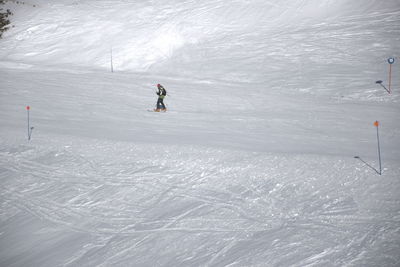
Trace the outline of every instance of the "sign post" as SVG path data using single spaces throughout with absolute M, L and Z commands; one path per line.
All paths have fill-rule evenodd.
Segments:
M 391 84 L 392 68 L 393 63 L 394 65 L 395 60 L 394 58 L 390 58 L 388 59 L 389 67 L 389 94 L 391 94 Z

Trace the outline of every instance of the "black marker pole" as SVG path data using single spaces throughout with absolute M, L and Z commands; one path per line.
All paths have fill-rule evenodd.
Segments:
M 28 142 L 30 139 L 30 106 L 26 106 L 27 114 L 27 119 L 28 135 Z

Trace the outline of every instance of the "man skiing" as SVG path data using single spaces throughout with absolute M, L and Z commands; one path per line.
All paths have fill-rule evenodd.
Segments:
M 163 100 L 165 97 L 167 93 L 165 89 L 161 84 L 157 84 L 158 91 L 156 93 L 158 96 L 157 104 L 157 108 L 153 111 L 157 112 L 161 112 L 160 111 L 166 112 L 166 108 L 164 104 Z

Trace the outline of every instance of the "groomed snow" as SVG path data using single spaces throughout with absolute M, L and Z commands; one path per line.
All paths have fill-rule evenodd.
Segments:
M 5 4 L 13 10 L 12 27 L 0 41 L 0 266 L 400 266 L 400 235 L 400 86 L 398 52 L 400 48 L 400 1 L 246 1 L 133 1 L 113 0 L 60 1 L 26 0 L 22 5 L 10 0 Z M 156 102 L 156 83 L 164 84 L 168 92 L 166 113 L 151 112 Z M 391 94 L 374 82 L 381 79 L 388 88 L 388 57 L 395 57 Z M 379 174 L 375 120 L 380 122 L 379 132 L 382 155 L 382 175 Z M 27 140 L 27 105 L 30 105 L 30 125 L 34 127 L 31 141 Z M 114 73 L 109 72 L 112 48 Z

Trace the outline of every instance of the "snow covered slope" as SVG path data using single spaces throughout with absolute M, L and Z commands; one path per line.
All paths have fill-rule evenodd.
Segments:
M 117 70 L 157 72 L 206 77 L 237 81 L 268 82 L 269 86 L 279 86 L 274 80 L 282 71 L 287 78 L 286 87 L 299 79 L 311 79 L 320 86 L 328 86 L 325 80 L 319 81 L 318 76 L 330 76 L 329 83 L 344 84 L 335 77 L 349 72 L 365 79 L 382 68 L 387 56 L 393 56 L 391 51 L 399 51 L 400 34 L 398 14 L 399 0 L 375 1 L 349 0 L 331 1 L 245 1 L 241 0 L 231 1 L 149 1 L 58 1 L 54 3 L 37 1 L 25 1 L 25 5 L 10 5 L 14 12 L 15 27 L 8 35 L 1 48 L 0 55 L 4 60 L 85 66 L 109 68 L 111 49 L 113 50 L 114 64 Z
M 6 32 L 0 42 L 0 266 L 398 266 L 400 262 L 400 143 L 398 52 L 400 48 L 400 1 L 301 1 L 238 1 L 144 1 L 104 0 L 64 1 L 25 0 L 24 4 L 8 1 L 15 27 Z M 168 89 L 168 113 L 149 112 L 156 102 L 155 86 L 159 82 Z M 391 96 L 374 81 L 381 80 L 388 87 L 388 57 L 395 57 Z M 383 174 L 379 175 L 375 121 L 379 119 L 383 169 Z M 32 140 L 27 142 L 27 104 L 31 107 Z M 111 49 L 115 73 L 110 72 Z

